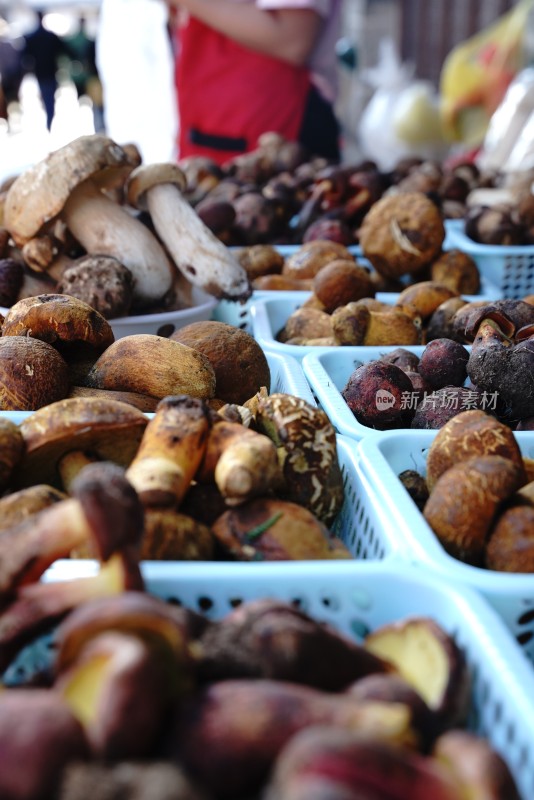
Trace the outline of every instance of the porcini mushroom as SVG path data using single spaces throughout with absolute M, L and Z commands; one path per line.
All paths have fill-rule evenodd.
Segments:
M 69 492 L 70 482 L 66 475 L 68 463 L 75 455 L 77 465 L 97 460 L 112 462 L 126 468 L 134 457 L 149 419 L 132 405 L 111 398 L 87 397 L 83 398 L 66 398 L 41 408 L 21 421 L 19 429 L 24 448 L 23 454 L 12 479 L 18 488 L 44 482 Z M 73 470 L 71 466 L 67 471 L 72 475 Z
M 218 298 L 245 299 L 252 293 L 247 273 L 237 259 L 208 228 L 182 194 L 186 186 L 186 177 L 177 165 L 169 162 L 149 165 L 142 165 L 133 170 L 127 181 L 127 200 L 133 207 L 147 208 L 159 237 L 164 243 L 178 268 L 190 282 Z
M 206 447 L 211 421 L 208 407 L 203 400 L 188 395 L 166 396 L 159 402 L 155 415 L 148 424 L 135 457 L 126 472 L 126 476 L 133 486 L 144 505 L 158 506 L 178 506 L 188 489 L 202 460 Z
M 207 356 L 191 347 L 155 334 L 133 334 L 117 340 L 104 351 L 90 370 L 84 383 L 87 387 L 140 393 L 161 399 L 168 395 L 187 394 L 197 397 L 210 398 L 215 396 L 216 378 L 214 370 Z
M 71 233 L 87 252 L 114 256 L 132 272 L 135 282 L 135 295 L 138 305 L 149 304 L 161 299 L 171 287 L 174 267 L 158 240 L 144 224 L 103 191 L 132 169 L 132 164 L 126 151 L 106 136 L 95 134 L 80 137 L 52 153 L 45 159 L 21 174 L 9 189 L 6 199 L 4 223 L 17 245 L 21 247 L 38 234 L 46 223 L 61 215 Z
M 126 315 L 130 310 L 133 300 L 134 281 L 131 271 L 112 256 L 100 255 L 85 255 L 74 261 L 63 272 L 57 288 L 59 293 L 75 297 L 87 303 L 101 314 L 106 320 Z
M 105 318 L 96 310 L 86 303 L 74 297 L 52 293 L 21 299 L 8 310 L 1 328 L 2 337 L 23 336 L 39 339 L 52 345 L 65 360 L 69 367 L 69 380 L 71 384 L 79 382 L 104 350 L 115 341 L 113 330 Z
M 71 497 L 55 503 L 8 530 L 3 531 L 0 540 L 0 598 L 5 601 L 18 587 L 37 581 L 48 567 L 59 558 L 66 557 L 75 546 L 89 544 L 92 556 L 104 562 L 116 551 L 129 545 L 139 545 L 143 534 L 144 526 L 143 510 L 135 491 L 127 480 L 122 467 L 106 462 L 86 466 L 73 482 Z
M 69 387 L 68 364 L 52 345 L 38 339 L 20 335 L 18 336 L 0 336 L 0 410 L 14 410 L 33 411 L 47 404 L 66 397 Z

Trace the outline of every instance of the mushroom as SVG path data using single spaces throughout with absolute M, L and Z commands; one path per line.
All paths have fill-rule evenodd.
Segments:
M 14 422 L 7 418 L 0 418 L 0 490 L 3 490 L 8 484 L 17 465 L 23 457 L 24 445 L 24 441 L 19 426 Z
M 487 537 L 502 504 L 516 492 L 525 482 L 523 469 L 511 460 L 500 455 L 479 455 L 456 462 L 439 476 L 424 507 L 423 515 L 444 549 L 455 558 L 475 566 L 481 566 Z
M 5 307 L 9 307 L 17 301 L 19 293 L 22 287 L 24 278 L 24 268 L 22 264 L 14 259 L 8 257 L 0 259 L 0 306 Z
M 129 590 L 142 590 L 144 586 L 137 558 L 133 554 L 131 548 L 126 548 L 113 554 L 105 563 L 101 564 L 96 575 L 52 582 L 36 582 L 22 586 L 18 589 L 12 602 L 5 609 L 0 617 L 0 671 L 4 671 L 23 646 L 34 639 L 37 634 L 50 628 L 75 608 L 95 598 L 113 596 Z
M 43 482 L 69 492 L 72 474 L 89 461 L 110 461 L 125 468 L 129 465 L 137 450 L 148 421 L 143 412 L 128 404 L 108 398 L 87 397 L 83 398 L 67 398 L 43 407 L 21 421 L 19 428 L 24 445 L 24 453 L 15 471 L 14 482 L 18 488 Z
M 70 383 L 79 382 L 78 378 L 84 375 L 104 350 L 116 340 L 110 325 L 100 313 L 86 303 L 74 297 L 52 293 L 21 299 L 7 311 L 1 330 L 2 337 L 25 336 L 42 340 L 52 345 L 63 357 L 70 367 Z
M 96 397 L 107 398 L 127 403 L 135 407 L 144 412 L 150 413 L 155 411 L 159 399 L 142 393 L 126 391 L 118 391 L 107 389 L 103 389 L 80 386 L 72 386 L 67 397 L 72 398 Z
M 277 446 L 284 479 L 283 497 L 287 500 L 303 505 L 327 525 L 332 524 L 341 508 L 344 498 L 344 482 L 338 458 L 335 429 L 324 411 L 309 404 L 306 400 L 285 393 L 275 393 L 259 399 L 256 415 L 257 428 L 271 438 Z
M 86 255 L 74 261 L 70 266 L 65 269 L 57 286 L 58 293 L 68 295 L 83 301 L 95 309 L 106 319 L 111 319 L 128 314 L 133 302 L 134 281 L 131 271 L 112 256 L 100 255 Z
M 155 414 L 148 424 L 137 452 L 126 473 L 127 478 L 135 489 L 143 504 L 151 506 L 178 506 L 186 493 L 204 456 L 211 420 L 209 409 L 203 400 L 187 395 L 165 397 L 159 404 Z
M 87 387 L 140 393 L 161 399 L 168 395 L 187 394 L 197 397 L 210 398 L 215 396 L 215 373 L 210 361 L 203 353 L 176 341 L 153 334 L 133 334 L 117 340 L 104 351 L 90 370 L 84 383 Z
M 18 336 L 0 336 L 0 410 L 13 410 L 32 411 L 63 398 L 69 393 L 69 371 L 67 363 L 52 345 L 35 338 L 20 335 Z
M 169 163 L 138 166 L 127 179 L 127 201 L 134 207 L 147 208 L 158 235 L 164 243 L 179 270 L 195 285 L 218 298 L 245 299 L 252 293 L 247 273 L 233 254 L 208 228 L 182 194 L 186 187 L 186 177 L 177 165 Z
M 53 504 L 19 524 L 1 533 L 0 540 L 0 599 L 5 601 L 20 587 L 38 580 L 49 566 L 57 559 L 67 557 L 71 550 L 80 545 L 89 545 L 92 555 L 102 561 L 107 561 L 113 553 L 127 546 L 140 544 L 144 528 L 143 510 L 135 491 L 126 479 L 122 468 L 109 462 L 87 465 L 72 483 L 72 497 Z
M 4 223 L 19 248 L 38 235 L 46 224 L 61 214 L 71 233 L 87 252 L 114 256 L 132 272 L 135 282 L 135 298 L 138 305 L 149 304 L 162 298 L 172 285 L 173 266 L 157 238 L 142 222 L 105 194 L 105 190 L 132 169 L 130 157 L 120 146 L 104 135 L 96 134 L 80 137 L 52 153 L 45 159 L 21 174 L 9 189 L 6 199 Z
M 19 524 L 32 515 L 41 511 L 59 501 L 67 499 L 67 494 L 47 484 L 40 483 L 32 486 L 11 492 L 0 499 L 0 533 Z
M 171 508 L 145 508 L 145 530 L 141 546 L 140 556 L 142 560 L 212 560 L 214 556 L 214 539 L 208 526 L 188 515 Z

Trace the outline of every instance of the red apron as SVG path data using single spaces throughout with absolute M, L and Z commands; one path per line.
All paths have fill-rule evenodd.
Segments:
M 266 131 L 276 131 L 289 140 L 297 140 L 299 134 L 310 83 L 309 70 L 305 67 L 297 67 L 271 57 L 257 53 L 238 44 L 199 21 L 191 17 L 186 26 L 179 29 L 179 47 L 175 74 L 179 112 L 179 158 L 201 154 L 222 163 L 238 154 L 256 149 L 259 136 Z

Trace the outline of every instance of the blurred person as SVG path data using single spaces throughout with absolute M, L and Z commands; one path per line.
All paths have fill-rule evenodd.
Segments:
M 68 54 L 68 50 L 61 38 L 43 24 L 44 12 L 40 9 L 37 13 L 37 27 L 24 37 L 23 64 L 25 72 L 34 74 L 38 83 L 44 107 L 46 112 L 47 126 L 50 131 L 54 114 L 55 94 L 58 88 L 57 73 L 61 57 Z
M 178 12 L 175 79 L 180 119 L 179 158 L 203 154 L 222 163 L 238 154 L 255 150 L 260 134 L 274 130 L 290 141 L 298 141 L 314 154 L 338 161 L 340 128 L 334 109 L 337 92 L 337 59 L 335 48 L 340 32 L 341 0 L 167 0 Z
M 88 35 L 87 28 L 87 21 L 84 15 L 80 15 L 77 28 L 74 32 L 63 39 L 64 44 L 68 49 L 70 62 L 69 67 L 70 77 L 76 88 L 79 97 L 87 93 L 87 86 L 91 79 L 97 74 L 96 59 L 96 47 L 94 38 Z
M 0 26 L 0 117 L 7 119 L 7 110 L 10 103 L 18 100 L 19 92 L 23 76 L 22 55 L 23 41 L 20 39 L 11 39 L 7 33 L 3 33 Z
M 104 125 L 105 133 L 119 144 L 132 143 L 136 144 L 145 163 L 174 160 L 176 151 L 177 114 L 173 75 L 173 57 L 168 28 L 168 8 L 163 0 L 102 0 L 96 36 L 96 64 L 102 87 Z

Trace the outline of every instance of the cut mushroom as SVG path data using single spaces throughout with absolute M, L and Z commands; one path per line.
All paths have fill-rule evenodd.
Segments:
M 127 179 L 127 201 L 134 207 L 148 209 L 158 235 L 167 248 L 179 270 L 195 285 L 218 298 L 245 299 L 251 294 L 251 288 L 246 271 L 232 253 L 208 228 L 182 194 L 186 186 L 186 177 L 177 165 L 168 163 L 138 166 Z

